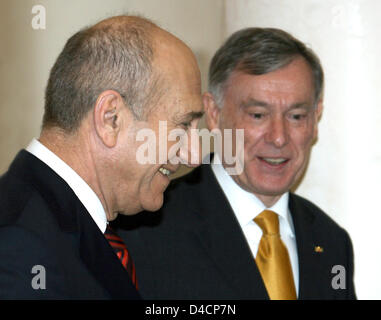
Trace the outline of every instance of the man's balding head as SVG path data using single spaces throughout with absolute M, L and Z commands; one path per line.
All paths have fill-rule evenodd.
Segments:
M 154 211 L 160 208 L 163 202 L 163 193 L 170 182 L 169 174 L 176 171 L 180 163 L 187 164 L 198 157 L 198 149 L 191 142 L 190 136 L 191 130 L 196 128 L 198 120 L 202 114 L 201 87 L 200 73 L 194 54 L 182 41 L 146 19 L 129 16 L 119 16 L 104 20 L 75 34 L 69 39 L 52 69 L 46 91 L 45 111 L 40 141 L 57 155 L 85 180 L 100 199 L 107 215 L 107 220 L 113 220 L 118 213 L 133 214 L 144 209 Z M 154 154 L 155 159 L 147 162 L 141 154 L 142 146 L 141 137 L 148 132 L 150 138 L 148 154 Z M 182 135 L 180 141 L 169 140 L 170 132 Z M 161 127 L 164 123 L 166 127 L 167 140 L 161 144 L 163 133 Z
M 45 95 L 45 111 L 42 128 L 57 127 L 67 132 L 75 131 L 79 126 L 83 118 L 94 105 L 100 93 L 106 90 L 115 90 L 122 96 L 128 106 L 137 118 L 143 117 L 146 106 L 156 99 L 160 91 L 158 87 L 158 80 L 153 71 L 154 47 L 154 33 L 166 33 L 150 21 L 143 18 L 132 16 L 117 16 L 102 21 L 93 26 L 83 29 L 72 36 L 67 42 L 51 71 Z

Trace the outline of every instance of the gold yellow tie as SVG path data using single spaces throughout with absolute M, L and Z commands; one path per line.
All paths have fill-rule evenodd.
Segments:
M 263 233 L 259 246 L 256 258 L 256 262 L 268 293 L 271 300 L 296 300 L 296 294 L 292 270 L 287 249 L 280 238 L 278 215 L 270 210 L 265 210 L 254 219 L 254 222 L 262 229 Z

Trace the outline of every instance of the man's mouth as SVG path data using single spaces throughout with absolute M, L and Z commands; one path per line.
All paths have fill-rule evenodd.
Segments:
M 286 158 L 275 158 L 263 157 L 259 157 L 260 160 L 263 161 L 268 164 L 273 166 L 277 166 L 285 163 L 290 160 Z
M 169 170 L 163 167 L 161 167 L 160 169 L 159 167 L 159 172 L 160 172 L 164 175 L 168 177 L 169 177 L 169 176 L 172 172 Z

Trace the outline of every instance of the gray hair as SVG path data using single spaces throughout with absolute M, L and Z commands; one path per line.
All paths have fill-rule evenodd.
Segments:
M 137 119 L 142 117 L 146 106 L 154 94 L 156 83 L 152 75 L 153 46 L 150 31 L 155 25 L 148 20 L 138 17 L 121 16 L 110 18 L 114 22 L 104 23 L 83 29 L 72 36 L 67 42 L 51 70 L 45 94 L 45 111 L 43 121 L 43 127 L 52 126 L 57 126 L 69 132 L 77 129 L 85 115 L 92 109 L 101 91 L 110 90 L 118 91 Z
M 323 89 L 324 75 L 319 59 L 311 49 L 307 48 L 305 44 L 298 40 L 288 33 L 282 30 L 273 28 L 247 28 L 236 32 L 230 36 L 214 55 L 211 62 L 209 70 L 209 85 L 208 90 L 212 93 L 216 100 L 217 105 L 222 109 L 224 98 L 224 93 L 228 80 L 233 72 L 238 71 L 253 75 L 262 75 L 279 69 L 287 65 L 298 56 L 303 57 L 311 68 L 313 75 L 315 90 L 315 103 L 321 98 Z

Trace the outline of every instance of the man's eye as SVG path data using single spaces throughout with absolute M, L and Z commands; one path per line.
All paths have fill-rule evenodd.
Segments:
M 293 120 L 301 120 L 305 118 L 307 116 L 304 114 L 292 114 L 291 117 Z
M 185 122 L 181 123 L 181 126 L 185 129 L 189 129 L 191 127 L 192 123 L 190 122 Z
M 258 120 L 263 118 L 264 116 L 264 114 L 262 113 L 252 113 L 250 114 L 252 118 L 257 119 L 258 119 Z

